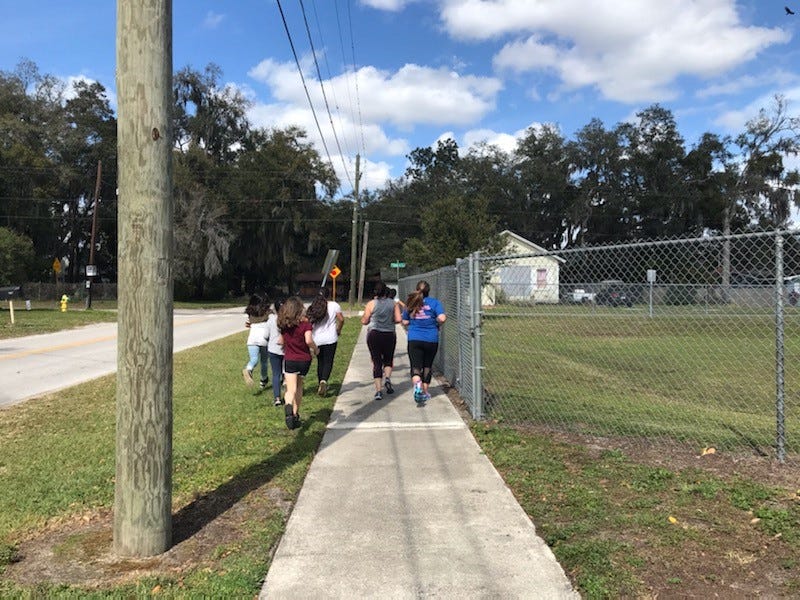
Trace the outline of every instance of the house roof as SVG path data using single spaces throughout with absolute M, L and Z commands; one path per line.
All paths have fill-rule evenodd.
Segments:
M 499 235 L 507 237 L 512 239 L 518 243 L 530 249 L 530 252 L 536 254 L 545 254 L 554 259 L 562 263 L 567 261 L 563 258 L 553 254 L 546 249 L 515 233 L 512 231 L 507 229 L 502 231 Z

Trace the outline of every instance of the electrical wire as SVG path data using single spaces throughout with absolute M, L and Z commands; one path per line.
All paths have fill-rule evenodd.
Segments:
M 329 163 L 333 169 L 333 162 L 315 110 L 308 89 L 302 69 L 291 35 L 280 0 L 276 0 L 280 12 L 284 27 L 291 49 L 302 83 L 309 105 L 311 111 L 319 133 L 321 141 L 328 159 Z
M 300 5 L 313 59 L 317 73 L 324 103 L 328 114 L 330 124 L 337 148 L 339 152 L 345 175 L 352 189 L 353 184 L 346 164 L 344 158 L 344 154 L 342 150 L 333 120 L 324 85 L 323 80 L 318 61 L 304 5 L 303 0 L 299 0 Z
M 362 154 L 366 155 L 366 148 L 364 134 L 364 129 L 361 110 L 359 89 L 358 82 L 358 71 L 356 67 L 355 45 L 353 32 L 351 8 L 349 0 L 347 1 L 348 15 L 348 19 L 350 31 L 351 49 L 353 63 L 355 86 L 359 125 L 361 135 L 362 149 Z

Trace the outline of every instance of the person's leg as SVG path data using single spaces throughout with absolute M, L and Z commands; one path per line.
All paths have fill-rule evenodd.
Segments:
M 299 419 L 300 407 L 303 397 L 304 375 L 297 375 L 297 385 L 295 391 L 293 406 L 294 415 L 296 419 Z
M 396 344 L 396 334 L 392 332 L 387 335 L 385 342 L 384 353 L 382 359 L 384 382 L 387 393 L 392 394 L 394 390 L 391 380 L 391 376 L 393 368 L 393 361 Z
M 272 373 L 272 388 L 276 406 L 282 404 L 281 397 L 281 384 L 283 364 L 283 355 L 268 352 L 270 365 Z
M 259 353 L 260 371 L 261 375 L 260 380 L 260 387 L 262 390 L 265 389 L 269 379 L 268 373 L 269 365 L 268 351 L 266 346 L 259 346 Z
M 242 372 L 244 380 L 247 385 L 252 385 L 254 382 L 252 377 L 252 373 L 259 359 L 259 347 L 254 345 L 247 345 L 249 360 Z
M 327 385 L 332 371 L 334 358 L 337 346 L 337 343 L 319 346 L 319 352 L 317 358 L 317 374 L 319 383 L 318 394 L 324 396 L 327 391 Z
M 286 392 L 285 397 L 285 419 L 287 427 L 290 429 L 294 429 L 294 419 L 295 409 L 294 404 L 299 376 L 297 373 L 285 373 Z
M 375 331 L 369 331 L 367 335 L 367 344 L 370 355 L 372 367 L 372 372 L 375 388 L 375 399 L 381 399 L 377 397 L 381 392 L 381 342 L 379 332 Z
M 429 388 L 432 378 L 432 365 L 438 349 L 438 343 L 426 343 L 425 348 L 422 377 L 422 381 L 423 395 L 426 399 L 430 399 Z
M 421 385 L 424 357 L 424 351 L 423 342 L 413 341 L 409 341 L 407 349 L 411 367 L 411 377 L 414 388 L 414 399 L 419 402 L 423 393 Z

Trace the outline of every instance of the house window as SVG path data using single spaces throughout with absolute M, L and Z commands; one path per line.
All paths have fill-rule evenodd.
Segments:
M 547 269 L 541 268 L 536 270 L 536 285 L 537 289 L 542 289 L 546 288 L 547 284 Z

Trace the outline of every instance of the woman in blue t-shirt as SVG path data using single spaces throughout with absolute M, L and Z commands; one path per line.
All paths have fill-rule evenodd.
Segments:
M 405 308 L 402 313 L 402 325 L 407 328 L 408 345 L 407 349 L 411 367 L 411 374 L 414 387 L 414 399 L 419 405 L 430 399 L 429 388 L 432 377 L 432 369 L 433 361 L 438 349 L 439 335 L 439 327 L 445 322 L 446 318 L 443 306 L 439 300 L 429 296 L 430 286 L 425 280 L 418 282 L 415 291 L 408 296 Z

